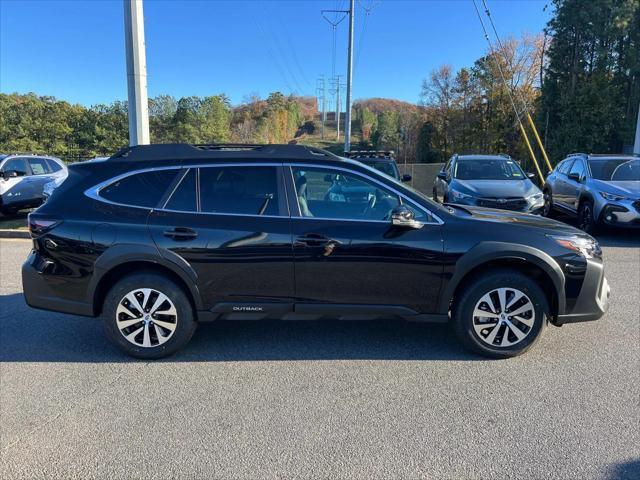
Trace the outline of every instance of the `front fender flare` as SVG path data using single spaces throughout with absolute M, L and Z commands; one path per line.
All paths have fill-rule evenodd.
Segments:
M 485 263 L 498 260 L 518 260 L 530 263 L 543 270 L 552 281 L 558 302 L 558 314 L 564 314 L 566 302 L 565 291 L 565 277 L 559 265 L 546 253 L 538 249 L 525 245 L 503 242 L 490 241 L 478 243 L 461 257 L 456 262 L 454 273 L 445 288 L 439 304 L 439 313 L 448 312 L 450 302 L 456 289 L 469 272 Z

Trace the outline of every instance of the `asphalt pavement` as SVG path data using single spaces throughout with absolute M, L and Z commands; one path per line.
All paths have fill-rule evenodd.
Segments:
M 240 322 L 201 325 L 188 348 L 169 359 L 154 362 L 134 361 L 108 345 L 98 320 L 32 310 L 23 301 L 19 269 L 29 250 L 29 240 L 0 240 L 0 479 L 58 478 L 62 479 L 123 478 L 155 479 L 370 478 L 479 478 L 640 479 L 640 238 L 637 233 L 602 237 L 607 274 L 613 294 L 611 309 L 601 321 L 548 328 L 535 350 L 511 360 L 487 360 L 464 352 L 447 327 L 397 322 Z

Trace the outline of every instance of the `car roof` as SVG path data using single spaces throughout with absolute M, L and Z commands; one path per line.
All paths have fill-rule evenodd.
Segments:
M 0 155 L 0 161 L 14 157 L 20 157 L 39 158 L 48 159 L 60 162 L 62 162 L 60 158 L 52 156 L 46 155 L 42 155 L 30 153 L 14 153 L 12 154 L 8 154 Z
M 194 144 L 179 143 L 175 144 L 165 144 L 143 145 L 124 148 L 109 158 L 106 162 L 131 161 L 149 161 L 172 160 L 176 161 L 185 160 L 194 161 L 201 160 L 205 161 L 252 160 L 260 161 L 267 160 L 285 160 L 301 162 L 310 161 L 323 161 L 346 162 L 347 160 L 324 150 L 303 145 L 280 145 L 276 144 L 268 145 L 246 144 Z
M 497 155 L 483 154 L 466 154 L 464 155 L 456 155 L 455 159 L 460 160 L 513 160 L 508 155 L 496 154 Z

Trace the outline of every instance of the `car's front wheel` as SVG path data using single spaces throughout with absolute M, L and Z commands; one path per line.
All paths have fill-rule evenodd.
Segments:
M 592 234 L 597 233 L 598 226 L 597 221 L 594 216 L 593 205 L 590 200 L 584 200 L 580 205 L 578 211 L 578 224 L 579 228 L 587 233 Z
M 519 272 L 510 270 L 500 270 L 474 278 L 454 302 L 452 316 L 455 331 L 464 345 L 472 351 L 491 358 L 506 358 L 516 356 L 525 352 L 535 344 L 545 327 L 549 311 L 549 304 L 543 291 L 536 282 Z
M 188 343 L 196 327 L 193 309 L 185 292 L 171 280 L 159 274 L 151 272 L 144 272 L 127 276 L 114 285 L 106 296 L 103 309 L 103 318 L 106 334 L 111 341 L 127 354 L 138 358 L 155 359 L 170 355 Z

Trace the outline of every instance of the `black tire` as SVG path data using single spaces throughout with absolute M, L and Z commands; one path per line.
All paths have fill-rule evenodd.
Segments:
M 438 203 L 437 189 L 436 191 L 435 187 L 432 192 L 432 198 L 434 202 Z
M 539 339 L 546 325 L 549 313 L 549 303 L 544 293 L 538 284 L 528 277 L 517 271 L 501 269 L 475 277 L 472 281 L 467 283 L 459 298 L 455 299 L 452 311 L 452 319 L 455 332 L 464 346 L 468 349 L 483 356 L 493 358 L 507 358 L 521 355 L 531 348 Z M 515 289 L 527 296 L 534 309 L 524 314 L 531 316 L 526 321 L 530 323 L 530 327 L 508 315 L 508 310 L 499 312 L 505 314 L 505 318 L 513 322 L 509 326 L 498 314 L 496 326 L 490 329 L 491 325 L 487 324 L 487 328 L 478 333 L 475 328 L 482 329 L 482 318 L 476 319 L 473 314 L 476 307 L 487 294 L 501 288 L 508 288 L 507 295 L 511 289 Z M 506 332 L 507 341 L 517 339 L 514 331 L 509 328 L 516 324 L 521 334 L 525 334 L 524 338 L 510 346 L 502 346 L 494 343 L 489 345 L 489 338 L 493 333 L 491 341 L 500 343 Z M 517 295 L 509 297 L 505 296 L 507 306 Z M 521 303 L 516 302 L 510 310 L 514 312 Z M 486 330 L 487 334 L 482 339 L 481 334 Z M 527 300 L 521 300 L 525 305 Z
M 594 216 L 593 203 L 588 199 L 582 201 L 579 206 L 578 211 L 578 227 L 582 230 L 589 234 L 593 234 L 597 233 L 599 226 L 597 220 Z
M 545 189 L 543 193 L 544 195 L 544 199 L 543 216 L 550 218 L 554 218 L 553 197 L 552 193 L 549 189 Z
M 171 355 L 186 345 L 191 338 L 197 325 L 192 306 L 186 293 L 170 279 L 160 274 L 152 272 L 139 272 L 127 276 L 115 284 L 107 294 L 103 306 L 103 323 L 107 337 L 119 348 L 130 356 L 143 359 L 157 359 Z M 118 325 L 118 320 L 136 319 L 138 315 L 137 309 L 127 301 L 129 310 L 137 316 L 131 317 L 117 310 L 125 300 L 125 296 L 139 289 L 147 289 L 164 294 L 168 298 L 169 302 L 163 304 L 156 309 L 157 313 L 154 319 L 149 312 L 150 307 L 160 297 L 151 292 L 145 305 L 143 296 L 139 306 L 147 309 L 141 314 L 146 316 L 149 326 L 145 327 L 143 318 L 137 323 L 121 331 Z M 148 327 L 151 346 L 145 346 L 133 343 L 125 338 L 125 334 L 132 334 L 140 328 L 144 328 L 132 341 L 144 342 L 144 329 Z M 169 311 L 173 306 L 176 313 L 175 322 L 171 316 L 162 315 L 162 311 Z M 172 330 L 161 328 L 159 323 L 175 325 Z M 168 338 L 161 343 L 159 338 L 158 331 L 163 339 Z M 158 323 L 154 327 L 154 320 Z

